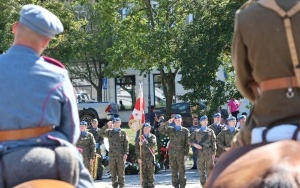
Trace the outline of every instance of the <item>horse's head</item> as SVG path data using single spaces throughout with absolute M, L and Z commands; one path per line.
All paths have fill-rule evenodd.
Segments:
M 224 169 L 215 180 L 209 188 L 217 188 L 224 187 L 237 188 L 244 187 L 242 188 L 262 187 L 267 188 L 271 187 L 298 188 L 300 187 L 300 142 L 295 141 L 291 140 L 286 140 L 273 143 L 271 143 L 251 150 L 237 159 Z

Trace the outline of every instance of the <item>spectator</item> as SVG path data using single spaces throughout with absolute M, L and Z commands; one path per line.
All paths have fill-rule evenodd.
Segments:
M 156 115 L 154 111 L 155 110 L 155 106 L 153 105 L 152 104 L 149 108 L 149 109 L 148 113 L 145 114 L 147 121 L 148 119 L 152 128 L 153 128 L 155 119 L 156 117 Z
M 228 106 L 228 111 L 230 116 L 234 116 L 236 119 L 239 112 L 239 110 L 240 102 L 234 98 L 233 98 L 229 101 Z
M 125 107 L 121 99 L 119 102 L 120 106 L 120 110 L 125 110 Z

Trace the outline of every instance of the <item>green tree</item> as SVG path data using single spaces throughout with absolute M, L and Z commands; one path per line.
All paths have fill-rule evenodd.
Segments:
M 68 68 L 71 74 L 75 77 L 83 78 L 91 83 L 91 84 L 97 91 L 97 100 L 102 102 L 102 79 L 105 77 L 104 72 L 105 67 L 109 65 L 109 60 L 106 54 L 108 49 L 113 45 L 114 41 L 115 25 L 118 25 L 121 19 L 119 12 L 118 14 L 119 7 L 122 7 L 121 2 L 112 0 L 111 1 L 101 0 L 95 2 L 86 0 L 88 1 L 74 1 L 72 5 L 76 20 L 85 22 L 77 32 L 73 35 L 73 40 L 76 44 L 72 59 L 73 64 Z
M 64 26 L 64 32 L 59 35 L 54 37 L 49 44 L 43 55 L 47 55 L 55 58 L 67 64 L 72 61 L 70 60 L 78 50 L 76 47 L 76 43 L 75 36 L 79 37 L 77 31 L 78 31 L 83 22 L 81 21 L 76 21 L 70 5 L 67 1 L 43 0 L 26 0 L 20 1 L 8 0 L 0 0 L 0 10 L 1 8 L 0 17 L 0 51 L 5 51 L 9 48 L 13 41 L 12 26 L 15 22 L 19 20 L 20 16 L 20 12 L 23 5 L 28 4 L 34 4 L 42 6 L 48 9 L 58 16 L 62 22 Z
M 198 1 L 193 10 L 193 22 L 187 26 L 187 30 L 179 58 L 182 63 L 181 65 L 182 80 L 179 82 L 183 85 L 184 89 L 190 91 L 181 97 L 182 100 L 194 102 L 206 99 L 208 106 L 206 113 L 211 114 L 218 110 L 219 106 L 225 103 L 230 97 L 234 96 L 241 99 L 241 96 L 237 90 L 234 81 L 234 75 L 231 63 L 230 49 L 233 31 L 235 11 L 244 3 L 240 0 L 238 1 L 222 0 L 213 0 L 209 1 Z M 220 66 L 223 68 L 227 76 L 226 80 L 222 81 L 217 78 L 217 72 Z
M 134 0 L 127 3 L 123 8 L 127 8 L 128 14 L 123 16 L 120 24 L 116 29 L 115 37 L 116 41 L 112 47 L 108 51 L 110 54 L 110 62 L 106 68 L 107 74 L 112 77 L 115 75 L 123 75 L 125 70 L 128 68 L 132 68 L 141 71 L 141 74 L 146 73 L 154 69 L 158 70 L 162 78 L 162 86 L 164 94 L 166 98 L 167 115 L 170 115 L 171 105 L 176 94 L 175 91 L 175 77 L 180 69 L 181 63 L 178 58 L 178 55 L 182 46 L 185 33 L 184 29 L 187 23 L 187 18 L 191 12 L 190 9 L 195 2 L 191 0 L 181 1 L 158 1 L 156 2 L 148 0 L 142 1 Z

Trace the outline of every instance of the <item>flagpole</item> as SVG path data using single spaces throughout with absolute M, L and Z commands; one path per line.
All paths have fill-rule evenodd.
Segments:
M 143 183 L 142 174 L 142 162 L 143 164 L 142 157 L 142 147 L 140 144 L 140 157 L 141 161 L 140 168 L 140 180 L 141 188 Z M 140 141 L 141 143 L 141 138 L 143 127 L 144 126 L 141 126 L 140 131 L 140 136 L 139 134 Z M 139 83 L 140 91 L 142 91 L 142 85 L 141 80 Z M 142 102 L 140 102 L 140 109 L 143 110 L 142 107 Z M 144 100 L 142 95 L 140 98 L 140 100 Z M 140 126 L 142 122 L 142 119 L 140 119 Z M 141 94 L 144 92 L 140 92 Z M 143 102 L 144 104 L 144 101 Z

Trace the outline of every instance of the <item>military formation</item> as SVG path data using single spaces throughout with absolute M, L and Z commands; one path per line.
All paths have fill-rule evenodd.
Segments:
M 169 120 L 165 121 L 163 115 L 156 118 L 157 123 L 154 127 L 156 130 L 152 131 L 153 128 L 149 122 L 143 124 L 137 138 L 135 140 L 135 151 L 140 168 L 141 182 L 142 187 L 147 188 L 151 188 L 155 187 L 155 164 L 161 160 L 155 158 L 156 148 L 160 148 L 162 144 L 157 141 L 156 134 L 162 137 L 167 137 L 166 152 L 168 156 L 172 175 L 172 185 L 176 188 L 182 188 L 186 186 L 187 179 L 185 174 L 187 157 L 191 146 L 194 159 L 192 169 L 198 169 L 200 177 L 200 183 L 203 187 L 207 181 L 208 175 L 221 155 L 232 148 L 232 141 L 239 131 L 244 125 L 247 117 L 243 115 L 238 116 L 238 123 L 234 116 L 229 116 L 226 120 L 226 124 L 221 124 L 221 113 L 215 113 L 212 117 L 212 124 L 208 125 L 209 119 L 205 114 L 199 118 L 193 117 L 193 123 L 189 129 L 183 126 L 182 117 L 178 114 L 173 114 Z M 128 138 L 125 131 L 121 127 L 121 118 L 113 118 L 113 120 L 108 122 L 102 129 L 98 128 L 98 122 L 95 118 L 91 123 L 91 128 L 87 130 L 87 122 L 80 122 L 81 135 L 76 145 L 82 154 L 84 163 L 86 167 L 90 172 L 94 179 L 101 180 L 103 174 L 102 157 L 99 149 L 99 145 L 103 144 L 103 138 L 107 136 L 109 143 L 109 151 L 108 153 L 109 159 L 108 163 L 112 178 L 112 187 L 117 188 L 123 188 L 125 185 L 125 164 L 128 153 Z M 95 166 L 95 159 L 99 157 L 99 163 Z M 155 134 L 150 133 L 155 131 Z M 95 175 L 92 174 L 96 171 Z
M 59 179 L 75 187 L 93 187 L 92 177 L 101 181 L 103 174 L 103 155 L 100 149 L 105 136 L 109 143 L 109 167 L 113 188 L 125 188 L 125 164 L 129 150 L 128 138 L 126 133 L 121 127 L 121 118 L 115 118 L 100 129 L 97 119 L 92 120 L 90 129 L 87 122 L 79 122 L 78 112 L 72 85 L 64 65 L 58 61 L 45 56 L 41 56 L 54 36 L 64 31 L 63 25 L 57 16 L 42 7 L 34 5 L 24 5 L 20 13 L 20 18 L 13 26 L 14 42 L 8 50 L 0 56 L 0 64 L 6 69 L 0 69 L 0 81 L 3 88 L 12 88 L 12 90 L 2 90 L 0 94 L 0 109 L 2 117 L 0 121 L 0 144 L 1 163 L 0 173 L 2 177 L 11 177 L 0 179 L 0 187 L 14 187 L 21 183 L 35 179 Z M 296 45 L 300 38 L 292 33 L 298 29 L 299 7 L 296 0 L 285 1 L 263 0 L 258 1 L 253 0 L 243 6 L 236 14 L 232 51 L 232 58 L 236 75 L 236 83 L 240 92 L 252 102 L 254 106 L 248 121 L 246 115 L 238 115 L 238 105 L 234 109 L 230 107 L 231 116 L 226 119 L 216 112 L 212 117 L 213 123 L 209 125 L 208 117 L 204 115 L 199 118 L 193 118 L 193 124 L 189 131 L 182 122 L 182 117 L 178 114 L 173 114 L 169 120 L 165 121 L 163 117 L 156 117 L 152 107 L 149 116 L 150 123 L 144 123 L 135 141 L 135 150 L 140 165 L 141 181 L 142 187 L 149 188 L 155 187 L 154 170 L 156 161 L 155 156 L 155 148 L 159 145 L 160 162 L 165 164 L 168 157 L 172 175 L 172 185 L 176 188 L 182 188 L 186 186 L 186 161 L 191 147 L 193 154 L 193 169 L 198 169 L 200 177 L 200 184 L 204 186 L 211 170 L 222 155 L 237 145 L 247 145 L 251 143 L 251 129 L 268 128 L 280 124 L 299 124 L 299 114 L 296 110 L 300 103 L 298 96 L 300 84 L 300 72 Z M 17 93 L 22 93 L 26 99 L 20 98 Z M 272 18 L 266 22 L 261 18 Z M 30 174 L 26 171 L 40 172 Z M 270 114 L 277 114 L 273 116 L 266 116 Z

